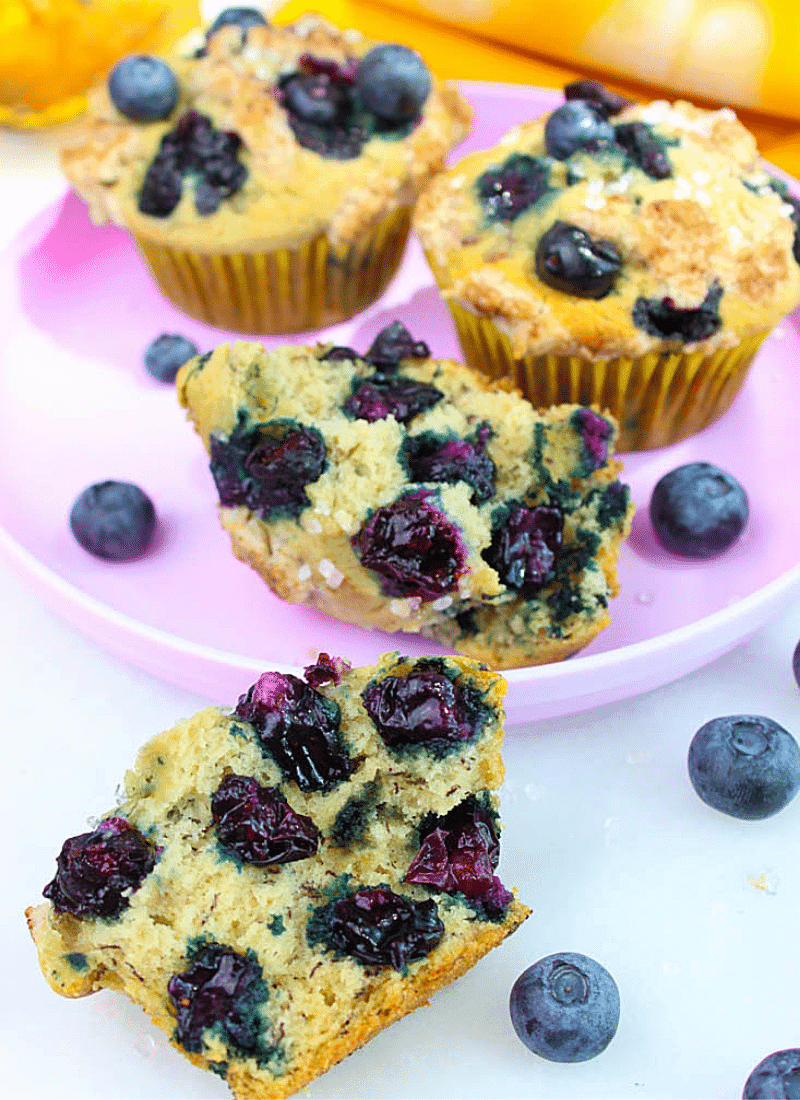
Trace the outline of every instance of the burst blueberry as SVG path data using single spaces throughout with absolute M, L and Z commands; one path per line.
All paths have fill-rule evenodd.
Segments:
M 649 504 L 649 513 L 656 537 L 667 550 L 685 557 L 703 559 L 721 554 L 737 542 L 749 519 L 749 504 L 746 492 L 740 483 L 732 474 L 709 462 L 692 462 L 677 467 L 661 477 L 654 487 Z
M 264 1049 L 262 1022 L 258 1008 L 268 999 L 269 991 L 257 959 L 251 951 L 244 955 L 225 945 L 206 941 L 193 951 L 188 969 L 172 976 L 168 981 L 167 990 L 176 1018 L 175 1039 L 186 1051 L 200 1054 L 204 1047 L 204 1033 L 213 1029 L 215 1036 L 222 1039 L 227 1048 L 241 1055 L 262 1057 L 270 1052 Z
M 494 221 L 511 221 L 535 204 L 551 190 L 549 182 L 550 170 L 547 162 L 526 154 L 513 154 L 498 168 L 489 169 L 478 178 L 476 185 L 478 196 L 488 219 Z
M 632 100 L 612 91 L 600 82 L 594 79 L 586 78 L 571 82 L 564 86 L 564 92 L 566 100 L 583 100 L 598 104 L 608 117 L 618 114 L 626 107 L 632 104 Z
M 403 359 L 427 359 L 431 354 L 427 343 L 415 339 L 402 322 L 396 320 L 380 331 L 365 354 L 364 358 L 382 372 L 387 372 L 397 368 Z
M 286 863 L 310 858 L 316 854 L 319 843 L 319 833 L 310 817 L 296 813 L 276 788 L 262 786 L 254 777 L 232 774 L 227 774 L 211 798 L 211 808 L 217 837 L 223 849 L 245 863 L 262 866 Z
M 362 58 L 358 68 L 357 87 L 362 100 L 369 110 L 379 117 L 395 124 L 410 122 L 417 118 L 431 91 L 432 83 L 430 72 L 419 54 L 409 47 L 399 44 L 388 43 L 375 46 Z
M 179 86 L 174 72 L 162 59 L 148 55 L 133 55 L 118 62 L 111 71 L 108 80 L 108 91 L 113 104 L 121 114 L 135 122 L 146 123 L 163 120 L 169 117 L 178 102 Z
M 378 575 L 381 589 L 386 596 L 415 597 L 427 602 L 434 600 L 452 591 L 467 568 L 468 553 L 458 530 L 436 505 L 432 494 L 424 489 L 407 493 L 392 503 L 375 510 L 352 539 L 351 543 L 362 565 Z
M 773 1052 L 762 1060 L 752 1071 L 745 1084 L 742 1095 L 743 1100 L 796 1100 L 800 1095 L 800 1048 L 789 1048 Z
M 605 109 L 598 102 L 575 99 L 568 101 L 552 112 L 545 123 L 544 136 L 546 149 L 549 155 L 559 160 L 565 160 L 578 151 L 596 152 L 605 146 L 612 146 L 615 139 L 614 128 L 608 121 Z
M 113 816 L 101 822 L 95 830 L 72 837 L 65 842 L 57 859 L 57 872 L 54 878 L 43 890 L 44 897 L 51 901 L 56 911 L 69 913 L 81 919 L 118 917 L 130 905 L 130 897 L 142 884 L 155 865 L 155 851 L 138 830 L 122 817 Z
M 181 367 L 187 362 L 199 354 L 198 349 L 194 343 L 182 335 L 162 333 L 147 348 L 144 355 L 144 363 L 147 370 L 157 381 L 173 384 Z
M 287 781 L 293 781 L 304 791 L 329 791 L 350 775 L 351 765 L 340 735 L 341 714 L 338 704 L 292 674 L 266 672 L 239 700 L 234 714 L 252 725 L 262 749 L 273 758 Z
M 719 307 L 723 292 L 720 283 L 715 280 L 699 306 L 679 307 L 671 297 L 651 299 L 639 297 L 634 304 L 632 316 L 635 325 L 650 335 L 660 339 L 676 339 L 687 343 L 704 340 L 716 333 L 722 324 Z
M 390 967 L 401 972 L 410 964 L 423 958 L 439 943 L 445 931 L 434 901 L 415 901 L 393 892 L 388 886 L 361 887 L 347 896 L 340 897 L 315 911 L 308 923 L 307 936 L 311 944 L 320 944 L 337 955 L 353 958 L 368 966 Z
M 353 392 L 344 404 L 344 411 L 353 418 L 374 422 L 392 416 L 401 424 L 407 424 L 418 415 L 435 406 L 443 397 L 442 392 L 432 385 L 401 375 L 386 375 L 377 373 L 371 377 L 355 382 Z
M 462 480 L 474 489 L 470 499 L 473 504 L 483 503 L 494 496 L 496 471 L 495 465 L 484 449 L 491 434 L 490 424 L 483 422 L 470 439 L 449 439 L 432 432 L 425 432 L 406 438 L 401 449 L 401 456 L 414 482 L 434 482 L 455 484 Z
M 460 893 L 468 899 L 482 915 L 495 920 L 502 919 L 514 897 L 493 873 L 499 861 L 500 846 L 497 831 L 497 815 L 470 796 L 444 816 L 429 815 L 420 826 L 420 847 L 404 877 L 404 882 L 426 885 L 450 894 Z
M 672 169 L 664 147 L 664 143 L 655 136 L 652 127 L 640 121 L 621 124 L 615 127 L 616 142 L 623 148 L 631 159 L 652 179 L 660 180 L 672 177 Z
M 78 495 L 70 511 L 69 524 L 75 539 L 86 551 L 103 560 L 119 562 L 132 560 L 142 555 L 150 545 L 157 526 L 157 519 L 153 502 L 143 490 L 133 483 L 111 480 L 91 484 Z
M 185 176 L 193 181 L 195 207 L 199 215 L 210 215 L 218 209 L 223 199 L 229 198 L 243 186 L 248 174 L 247 167 L 237 159 L 242 144 L 238 133 L 216 129 L 208 117 L 195 111 L 187 111 L 162 139 L 157 153 L 146 171 L 139 196 L 138 207 L 142 213 L 161 218 L 168 216 L 178 205 L 182 196 Z
M 438 756 L 456 746 L 475 740 L 485 725 L 488 713 L 477 688 L 466 681 L 456 681 L 447 676 L 435 662 L 422 660 L 405 676 L 390 675 L 369 683 L 362 696 L 364 706 L 383 741 L 394 750 L 405 751 L 422 745 Z
M 800 747 L 792 735 L 772 719 L 756 715 L 732 715 L 713 719 L 702 726 L 693 737 L 689 750 L 687 764 L 691 783 L 701 799 L 713 808 L 737 818 L 755 820 L 770 817 L 785 807 L 795 796 L 800 788 Z
M 245 505 L 265 519 L 279 512 L 296 517 L 310 503 L 305 489 L 321 477 L 327 465 L 325 442 L 317 429 L 284 420 L 274 420 L 248 429 L 237 425 L 227 439 L 212 435 L 210 442 L 210 467 L 222 504 L 228 506 Z
M 534 597 L 553 575 L 560 554 L 563 538 L 563 513 L 556 506 L 542 505 L 531 508 L 513 500 L 493 515 L 493 531 L 490 546 L 483 553 L 483 557 L 497 572 L 503 584 L 526 599 Z
M 535 261 L 537 275 L 544 284 L 558 290 L 578 297 L 596 299 L 604 298 L 612 289 L 622 266 L 622 258 L 616 246 L 608 241 L 594 239 L 585 231 L 577 226 L 557 220 L 542 236 L 536 248 Z
M 548 1060 L 558 1062 L 580 1062 L 593 1058 L 605 1050 L 617 1031 L 620 1014 L 620 1001 L 617 985 L 608 971 L 594 960 L 580 953 L 567 952 L 551 955 L 539 960 L 520 975 L 512 987 L 509 1005 L 512 1024 L 518 1036 L 528 1049 Z

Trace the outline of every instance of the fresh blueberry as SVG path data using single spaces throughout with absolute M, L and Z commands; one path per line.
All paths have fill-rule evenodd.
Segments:
M 800 747 L 789 732 L 771 719 L 756 715 L 734 715 L 712 719 L 699 729 L 692 740 L 688 754 L 688 771 L 691 782 L 699 797 L 711 807 L 729 815 L 746 820 L 759 820 L 776 814 L 792 800 L 800 787 Z
M 763 1059 L 753 1070 L 746 1081 L 742 1096 L 743 1100 L 798 1100 L 800 1096 L 800 1048 L 791 1048 L 774 1052 Z
M 551 113 L 545 124 L 544 136 L 546 149 L 549 155 L 559 160 L 565 160 L 577 151 L 585 149 L 593 152 L 604 146 L 613 144 L 615 139 L 614 128 L 608 121 L 605 109 L 598 102 L 575 99 L 566 102 Z
M 137 486 L 128 482 L 109 480 L 90 485 L 79 494 L 72 507 L 69 518 L 70 527 L 75 538 L 82 547 L 94 556 L 110 561 L 126 561 L 136 558 L 148 548 L 156 527 L 156 515 L 152 500 Z
M 620 1012 L 619 992 L 615 981 L 605 968 L 592 959 L 580 953 L 566 952 L 545 957 L 524 971 L 513 985 L 510 997 L 511 1020 L 518 1037 L 533 1052 L 548 1060 L 558 1062 L 579 1062 L 593 1058 L 607 1047 L 617 1030 Z
M 112 69 L 108 79 L 109 95 L 114 105 L 121 114 L 135 122 L 146 123 L 166 119 L 175 108 L 179 95 L 178 81 L 170 67 L 161 59 L 148 55 L 134 55 L 123 59 Z
M 578 297 L 596 299 L 603 298 L 610 292 L 621 269 L 622 263 L 621 255 L 615 245 L 608 241 L 594 239 L 579 227 L 557 220 L 542 236 L 536 248 L 535 259 L 537 275 L 545 285 Z
M 267 26 L 267 21 L 261 12 L 254 8 L 248 7 L 229 7 L 220 12 L 206 32 L 206 40 L 223 26 L 236 26 L 245 31 L 254 26 Z
M 147 370 L 156 380 L 166 383 L 173 383 L 181 367 L 187 362 L 199 354 L 197 346 L 182 335 L 164 333 L 158 336 L 148 347 L 145 352 L 144 361 Z
M 667 550 L 685 557 L 703 559 L 718 555 L 731 547 L 739 538 L 747 522 L 749 514 L 748 497 L 743 487 L 734 476 L 709 462 L 691 462 L 675 468 L 663 476 L 655 485 L 649 503 L 650 518 L 657 538 Z
M 600 82 L 596 80 L 587 78 L 574 81 L 564 86 L 564 93 L 567 100 L 581 100 L 588 101 L 598 104 L 605 112 L 609 116 L 617 114 L 633 102 L 621 95 L 612 91 Z
M 358 68 L 357 88 L 366 107 L 380 118 L 399 124 L 412 121 L 418 116 L 431 91 L 432 84 L 430 72 L 419 54 L 411 48 L 398 44 L 382 44 L 371 49 L 362 59 Z
M 794 676 L 799 688 L 800 686 L 800 642 L 799 640 L 793 652 L 792 664 Z

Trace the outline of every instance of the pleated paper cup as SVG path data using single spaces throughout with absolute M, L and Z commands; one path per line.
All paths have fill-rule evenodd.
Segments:
M 491 378 L 509 378 L 536 408 L 544 408 L 563 403 L 594 405 L 610 412 L 618 421 L 620 432 L 616 447 L 620 452 L 665 447 L 696 434 L 723 415 L 741 389 L 751 363 L 769 330 L 761 331 L 741 341 L 738 345 L 711 353 L 652 352 L 639 357 L 620 357 L 598 360 L 552 354 L 515 356 L 509 338 L 490 320 L 477 315 L 454 302 L 448 300 L 466 364 Z
M 322 233 L 299 247 L 256 253 L 203 252 L 176 248 L 132 234 L 162 293 L 176 307 L 191 316 L 219 328 L 250 335 L 286 334 L 322 329 L 348 319 L 372 304 L 383 292 L 400 265 L 410 229 L 411 209 L 403 206 L 389 215 L 345 249 L 335 250 Z

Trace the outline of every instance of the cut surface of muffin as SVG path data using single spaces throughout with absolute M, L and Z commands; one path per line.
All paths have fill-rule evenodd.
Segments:
M 496 790 L 502 780 L 503 679 L 466 659 L 408 659 L 387 653 L 375 666 L 353 670 L 342 660 L 321 655 L 301 678 L 268 671 L 243 695 L 234 711 L 210 707 L 147 742 L 125 780 L 124 801 L 89 831 L 66 840 L 58 857 L 56 875 L 43 891 L 48 902 L 26 912 L 44 975 L 56 992 L 76 998 L 103 988 L 118 990 L 140 1005 L 189 1060 L 224 1077 L 237 1098 L 289 1096 L 463 973 L 523 922 L 529 911 L 497 878 L 500 828 Z
M 258 571 L 280 598 L 311 604 L 339 619 L 385 630 L 420 632 L 493 667 L 506 668 L 558 660 L 584 647 L 608 622 L 608 601 L 618 591 L 617 558 L 633 512 L 628 488 L 619 481 L 620 465 L 612 456 L 616 429 L 613 419 L 591 408 L 568 405 L 537 413 L 518 393 L 486 381 L 456 362 L 436 358 L 397 321 L 383 330 L 363 356 L 349 348 L 288 346 L 269 352 L 254 342 L 224 345 L 184 366 L 178 378 L 178 394 L 207 450 L 220 504 L 219 514 L 237 556 Z

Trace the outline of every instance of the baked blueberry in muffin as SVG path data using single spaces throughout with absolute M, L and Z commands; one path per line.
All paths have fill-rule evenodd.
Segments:
M 211 357 L 186 364 L 178 378 L 178 393 L 208 452 L 220 519 L 230 536 L 234 553 L 258 572 L 281 599 L 311 604 L 335 617 L 364 626 L 422 633 L 457 651 L 501 668 L 558 660 L 581 649 L 608 623 L 610 599 L 617 591 L 616 561 L 631 520 L 632 504 L 614 455 L 615 420 L 600 410 L 568 404 L 539 413 L 508 387 L 492 384 L 454 361 L 437 359 L 397 321 L 385 329 L 365 352 L 329 345 L 283 347 L 269 352 L 257 344 L 239 343 L 218 348 Z
M 123 800 L 94 829 L 65 841 L 43 904 L 27 911 L 44 976 L 57 992 L 74 998 L 107 987 L 124 993 L 144 1010 L 190 1061 L 223 1077 L 238 1099 L 288 1097 L 468 969 L 520 925 L 529 912 L 498 877 L 501 832 L 496 791 L 504 776 L 501 755 L 504 683 L 498 675 L 461 657 L 411 660 L 394 653 L 363 669 L 324 654 L 301 675 L 266 671 L 230 710 L 210 707 L 146 743 L 125 780 Z

